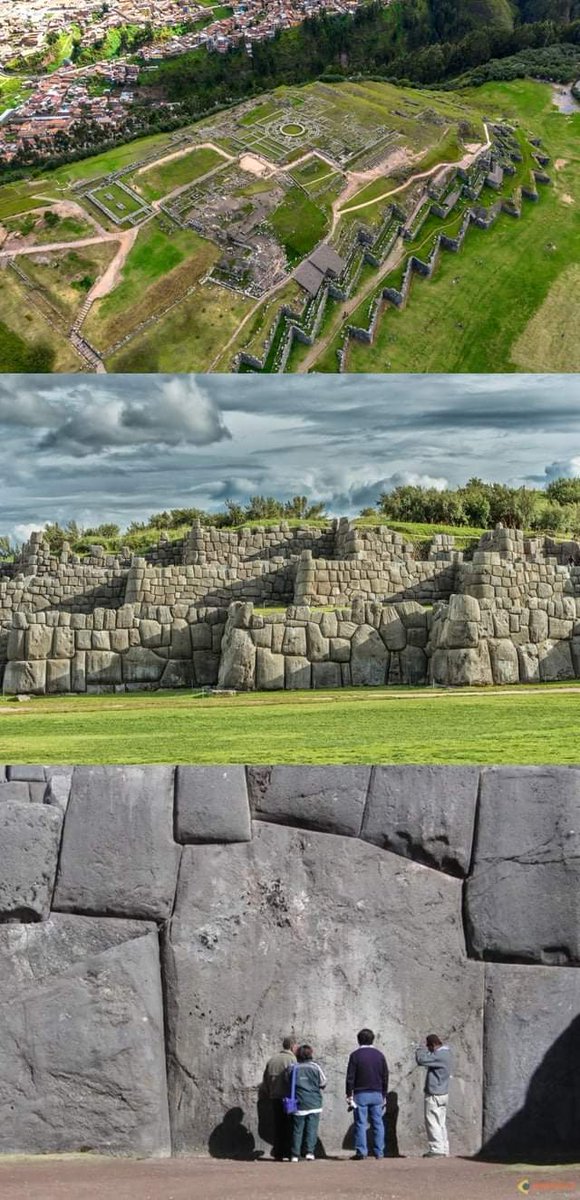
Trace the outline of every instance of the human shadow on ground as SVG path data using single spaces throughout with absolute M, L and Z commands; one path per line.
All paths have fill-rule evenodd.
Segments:
M 208 1143 L 208 1149 L 211 1157 L 225 1159 L 232 1159 L 244 1161 L 254 1161 L 263 1156 L 263 1150 L 257 1150 L 254 1136 L 248 1128 L 243 1123 L 244 1111 L 239 1107 L 234 1107 L 226 1112 L 221 1123 L 211 1132 Z
M 399 1113 L 398 1094 L 395 1090 L 387 1094 L 387 1104 L 383 1119 L 385 1134 L 385 1156 L 396 1158 L 401 1157 L 399 1150 L 397 1128 Z M 354 1152 L 354 1121 L 350 1126 L 343 1140 L 342 1149 Z M 374 1150 L 372 1130 L 369 1126 L 367 1142 L 370 1155 Z

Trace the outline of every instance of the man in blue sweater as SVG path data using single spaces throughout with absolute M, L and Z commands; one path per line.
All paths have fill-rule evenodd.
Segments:
M 429 1034 L 426 1038 L 425 1048 L 418 1048 L 415 1055 L 417 1064 L 426 1068 L 424 1095 L 424 1114 L 429 1150 L 423 1157 L 449 1157 L 449 1145 L 446 1125 L 449 1085 L 451 1069 L 451 1054 L 449 1046 L 443 1043 L 437 1034 Z
M 388 1067 L 384 1054 L 373 1045 L 375 1036 L 372 1030 L 364 1028 L 357 1035 L 358 1049 L 352 1052 L 349 1058 L 346 1077 L 346 1092 L 347 1102 L 353 1111 L 355 1130 L 355 1160 L 362 1160 L 368 1157 L 367 1138 L 367 1127 L 369 1120 L 372 1128 L 374 1157 L 380 1159 L 384 1157 L 385 1135 L 383 1116 L 385 1110 L 388 1087 Z

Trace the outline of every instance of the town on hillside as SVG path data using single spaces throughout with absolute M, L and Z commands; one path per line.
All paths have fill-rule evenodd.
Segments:
M 133 89 L 140 75 L 164 59 L 202 48 L 221 54 L 237 46 L 251 55 L 253 45 L 324 11 L 339 13 L 354 12 L 361 0 L 234 0 L 233 4 L 191 0 L 67 0 L 48 6 L 44 0 L 14 0 L 0 17 L 0 164 L 8 165 L 24 150 L 35 151 L 42 157 L 58 152 L 63 138 L 84 124 L 95 124 L 112 137 L 125 126 L 136 97 Z

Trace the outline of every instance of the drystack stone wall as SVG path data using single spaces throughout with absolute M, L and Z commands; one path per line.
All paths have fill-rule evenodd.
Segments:
M 439 683 L 447 686 L 566 679 L 580 676 L 580 544 L 525 538 L 521 532 L 499 528 L 485 535 L 468 562 L 448 535 L 434 536 L 425 559 L 399 534 L 384 527 L 362 529 L 343 519 L 322 530 L 287 529 L 224 531 L 194 526 L 182 549 L 183 562 L 157 566 L 143 558 L 108 558 L 96 548 L 82 564 L 66 550 L 56 559 L 38 536 L 23 550 L 19 563 L 0 579 L 0 674 L 5 692 L 17 694 L 142 687 L 211 686 L 266 689 Z M 259 612 L 258 604 L 275 611 Z
M 422 1103 L 423 1072 L 414 1066 L 414 1046 L 433 1028 L 450 1041 L 454 1055 L 449 1116 L 451 1153 L 559 1162 L 578 1155 L 580 960 L 576 901 L 580 884 L 580 770 L 575 768 L 349 767 L 19 767 L 0 768 L 0 1048 L 3 1110 L 1 1152 L 99 1151 L 104 1153 L 162 1155 L 196 1152 L 245 1157 L 270 1150 L 271 1132 L 260 1086 L 265 1062 L 287 1032 L 311 1041 L 329 1079 L 320 1131 L 323 1152 L 348 1146 L 352 1131 L 343 1098 L 346 1060 L 361 1024 L 373 1026 L 390 1064 L 390 1151 L 415 1156 L 425 1149 Z
M 476 686 L 568 680 L 580 677 L 580 597 L 541 601 L 543 608 L 514 604 L 511 612 L 465 594 L 457 594 L 430 609 L 415 601 L 387 604 L 357 600 L 349 607 L 325 611 L 295 604 L 277 612 L 261 614 L 251 603 L 233 602 L 228 610 L 177 603 L 170 606 L 127 604 L 117 609 L 97 609 L 91 614 L 56 612 L 17 614 L 5 641 L 4 694 L 26 694 L 131 690 L 145 688 L 214 687 L 247 691 L 409 685 Z

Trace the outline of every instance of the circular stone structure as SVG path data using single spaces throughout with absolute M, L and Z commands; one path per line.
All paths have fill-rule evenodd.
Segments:
M 286 122 L 280 126 L 280 132 L 283 136 L 290 137 L 298 137 L 303 135 L 306 131 L 306 125 L 296 122 Z

